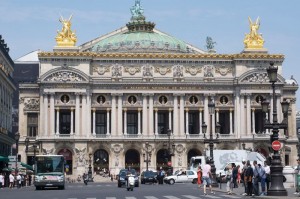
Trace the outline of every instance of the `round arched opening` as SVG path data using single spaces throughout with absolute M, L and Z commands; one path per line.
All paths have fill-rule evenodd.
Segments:
M 73 171 L 72 156 L 72 152 L 69 150 L 64 148 L 64 149 L 59 150 L 57 154 L 59 155 L 63 155 L 65 160 L 65 169 L 64 169 L 66 174 L 68 175 L 72 175 Z
M 108 174 L 109 168 L 109 156 L 106 150 L 102 149 L 98 149 L 94 154 L 94 172 L 98 173 L 96 174 L 104 175 Z
M 125 164 L 126 168 L 128 168 L 135 169 L 139 174 L 140 172 L 140 155 L 138 151 L 134 149 L 130 149 L 126 152 L 125 157 Z

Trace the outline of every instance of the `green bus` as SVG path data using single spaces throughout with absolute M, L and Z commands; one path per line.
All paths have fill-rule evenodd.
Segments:
M 35 159 L 35 163 L 34 172 L 35 175 L 34 180 L 34 184 L 36 188 L 36 190 L 40 190 L 45 188 L 46 187 L 56 187 L 59 189 L 65 189 L 65 185 L 64 164 L 64 157 L 61 155 L 37 155 Z

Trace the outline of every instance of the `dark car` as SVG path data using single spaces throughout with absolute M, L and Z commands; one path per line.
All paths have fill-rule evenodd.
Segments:
M 157 183 L 157 172 L 152 171 L 148 170 L 150 171 L 143 171 L 141 175 L 141 184 L 150 183 Z
M 139 187 L 139 178 L 136 171 L 134 170 L 136 169 L 121 169 L 118 175 L 118 187 L 123 187 L 121 186 L 126 185 L 127 177 L 127 176 L 130 172 L 133 176 L 134 174 L 135 182 L 135 187 Z

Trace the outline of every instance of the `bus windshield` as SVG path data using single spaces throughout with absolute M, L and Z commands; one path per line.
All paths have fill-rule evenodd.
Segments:
M 39 173 L 46 173 L 59 172 L 63 173 L 64 171 L 64 158 L 60 156 L 43 156 L 39 157 L 36 157 L 36 166 L 37 164 L 36 172 Z

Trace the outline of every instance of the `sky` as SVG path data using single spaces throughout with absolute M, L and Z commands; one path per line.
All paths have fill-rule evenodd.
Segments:
M 141 0 L 141 4 L 144 9 L 144 14 L 147 20 L 156 23 L 156 28 L 201 49 L 206 50 L 206 37 L 210 36 L 216 43 L 215 48 L 218 54 L 233 54 L 240 53 L 244 48 L 243 40 L 245 33 L 249 33 L 248 15 L 254 21 L 260 16 L 260 28 L 258 32 L 263 34 L 265 46 L 270 54 L 285 54 L 285 59 L 283 65 L 283 75 L 286 79 L 290 79 L 291 75 L 300 83 L 300 70 L 297 69 L 300 62 L 299 46 L 300 42 L 300 25 L 299 21 L 300 15 L 300 0 L 290 0 L 286 1 L 280 0 L 207 0 Z M 55 39 L 57 30 L 61 30 L 60 15 L 67 19 L 72 13 L 72 30 L 75 30 L 78 39 L 76 45 L 80 45 L 93 39 L 123 27 L 131 18 L 130 8 L 134 5 L 135 0 L 0 0 L 0 33 L 10 49 L 9 53 L 13 60 L 23 56 L 35 50 L 52 51 L 56 44 Z M 300 95 L 298 90 L 297 95 L 297 109 L 300 110 Z

